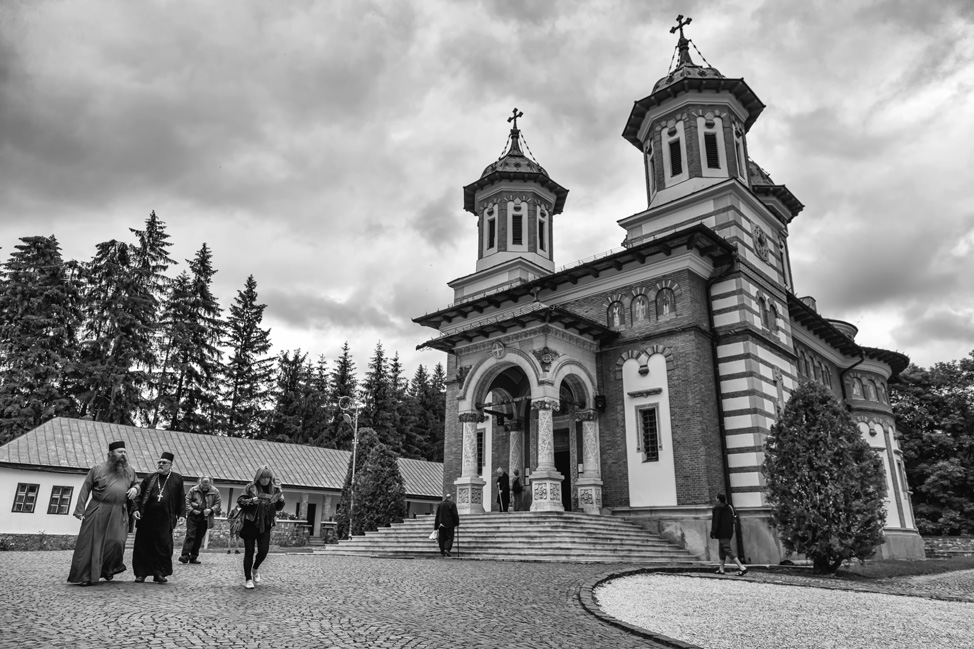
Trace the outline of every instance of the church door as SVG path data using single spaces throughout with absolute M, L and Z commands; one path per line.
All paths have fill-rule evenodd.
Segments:
M 554 430 L 554 446 L 555 466 L 556 470 L 564 476 L 561 486 L 561 492 L 562 502 L 565 511 L 572 511 L 571 454 L 569 440 L 569 431 L 565 429 Z

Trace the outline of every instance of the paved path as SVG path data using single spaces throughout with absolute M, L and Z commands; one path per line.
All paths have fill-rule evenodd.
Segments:
M 71 552 L 0 552 L 0 646 L 27 649 L 38 647 L 254 647 L 499 648 L 599 647 L 644 648 L 656 645 L 599 620 L 582 609 L 576 597 L 579 588 L 610 570 L 622 570 L 624 566 L 425 560 L 391 560 L 325 556 L 270 554 L 262 572 L 265 582 L 254 591 L 244 590 L 240 556 L 204 552 L 201 565 L 177 565 L 169 584 L 134 584 L 131 570 L 116 576 L 115 581 L 85 588 L 66 584 Z

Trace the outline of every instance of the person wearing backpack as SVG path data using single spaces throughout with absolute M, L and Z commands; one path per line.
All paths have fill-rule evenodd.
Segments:
M 246 486 L 243 493 L 239 496 L 237 502 L 241 509 L 244 523 L 240 534 L 245 546 L 244 562 L 245 588 L 252 589 L 261 582 L 260 566 L 268 554 L 272 527 L 276 526 L 276 513 L 284 508 L 285 504 L 283 491 L 275 479 L 270 466 L 264 465 L 256 470 L 254 481 Z
M 728 504 L 725 494 L 717 494 L 717 501 L 712 513 L 712 523 L 710 538 L 718 540 L 720 565 L 716 572 L 718 574 L 725 574 L 725 561 L 729 556 L 738 566 L 737 576 L 744 576 L 748 571 L 735 554 L 731 542 L 734 535 L 736 520 L 736 511 Z
M 513 480 L 511 486 L 511 492 L 513 496 L 513 508 L 515 512 L 522 511 L 523 506 L 522 501 L 523 487 L 520 476 L 519 470 L 515 469 L 513 473 Z

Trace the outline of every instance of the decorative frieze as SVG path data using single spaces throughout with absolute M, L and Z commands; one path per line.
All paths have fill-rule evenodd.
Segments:
M 643 390 L 627 392 L 628 396 L 632 398 L 636 398 L 657 395 L 662 393 L 662 389 L 663 388 L 659 387 Z
M 548 372 L 553 361 L 561 355 L 557 351 L 546 346 L 540 349 L 533 349 L 531 352 L 540 363 L 544 372 Z
M 455 350 L 456 354 L 462 357 L 491 350 L 496 342 L 501 342 L 509 349 L 516 346 L 518 342 L 546 335 L 552 338 L 566 342 L 584 351 L 594 352 L 599 349 L 599 343 L 547 323 L 515 332 L 484 341 L 480 341 L 463 346 L 457 346 Z

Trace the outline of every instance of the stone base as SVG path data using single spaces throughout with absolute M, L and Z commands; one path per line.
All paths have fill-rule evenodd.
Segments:
M 602 480 L 580 478 L 577 483 L 577 492 L 579 505 L 585 513 L 593 515 L 601 515 L 602 505 Z
M 561 492 L 564 476 L 556 470 L 539 468 L 530 477 L 532 493 L 532 500 L 530 511 L 537 512 L 564 511 Z
M 456 503 L 459 515 L 477 515 L 486 513 L 483 503 L 483 489 L 487 481 L 475 476 L 473 477 L 460 477 L 454 483 L 456 490 Z

